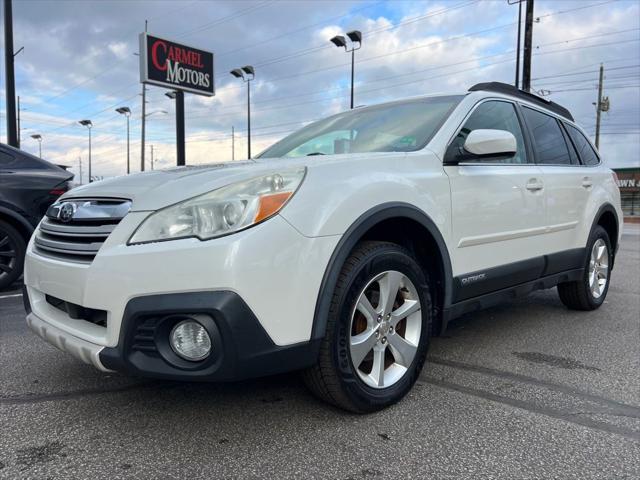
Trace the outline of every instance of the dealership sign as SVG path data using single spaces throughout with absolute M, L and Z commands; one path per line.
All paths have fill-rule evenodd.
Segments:
M 208 96 L 214 96 L 213 67 L 213 53 L 184 45 L 168 40 L 141 33 L 140 38 L 140 74 L 141 82 Z

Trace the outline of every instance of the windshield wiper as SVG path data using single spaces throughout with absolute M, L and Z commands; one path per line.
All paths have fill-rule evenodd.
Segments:
M 324 153 L 320 152 L 313 152 L 306 155 L 307 156 L 312 156 L 325 155 Z

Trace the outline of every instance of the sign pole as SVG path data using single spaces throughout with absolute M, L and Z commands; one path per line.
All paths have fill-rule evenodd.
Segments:
M 214 57 L 213 53 L 165 39 L 149 35 L 146 31 L 140 35 L 140 80 L 143 85 L 149 84 L 171 89 L 174 92 L 165 94 L 175 100 L 176 118 L 176 160 L 177 166 L 186 166 L 185 137 L 185 113 L 184 96 L 185 92 L 208 96 L 215 95 L 213 72 Z M 142 157 L 144 160 L 144 137 L 143 135 Z M 145 115 L 143 102 L 143 129 Z
M 181 90 L 177 90 L 175 99 L 176 105 L 176 134 L 177 162 L 177 166 L 183 166 L 186 164 L 185 159 L 185 130 L 184 107 L 184 92 Z

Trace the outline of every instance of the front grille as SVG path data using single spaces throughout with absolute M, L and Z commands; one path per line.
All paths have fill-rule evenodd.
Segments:
M 49 209 L 36 234 L 34 241 L 35 251 L 42 255 L 72 262 L 89 263 L 94 259 L 104 242 L 129 210 L 131 204 L 130 200 L 116 199 L 71 199 L 54 204 Z
M 103 310 L 89 308 L 74 304 L 46 294 L 45 298 L 48 304 L 67 314 L 71 318 L 77 320 L 83 320 L 105 328 L 107 325 L 107 312 Z

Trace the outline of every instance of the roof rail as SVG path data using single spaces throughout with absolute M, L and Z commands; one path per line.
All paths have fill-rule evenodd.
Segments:
M 536 95 L 517 88 L 512 85 L 500 82 L 487 82 L 477 84 L 468 89 L 471 91 L 485 91 L 501 93 L 517 97 L 540 105 L 555 113 L 564 117 L 574 122 L 574 120 L 570 112 L 565 107 Z

